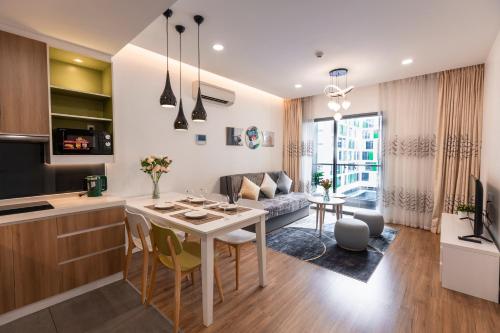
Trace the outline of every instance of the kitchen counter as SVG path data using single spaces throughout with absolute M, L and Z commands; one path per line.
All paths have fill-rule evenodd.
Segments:
M 89 197 L 85 196 L 79 197 L 77 193 L 72 193 L 70 194 L 64 194 L 48 196 L 42 196 L 0 200 L 0 206 L 18 204 L 31 202 L 46 201 L 50 203 L 55 209 L 52 209 L 16 214 L 0 216 L 0 226 L 5 225 L 21 223 L 53 217 L 88 211 L 121 206 L 125 205 L 126 201 L 120 197 L 105 195 L 98 197 Z

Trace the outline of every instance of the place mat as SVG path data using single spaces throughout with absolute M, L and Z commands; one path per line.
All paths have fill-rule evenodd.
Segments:
M 224 209 L 217 207 L 219 206 L 209 207 L 208 209 L 223 213 L 229 215 L 234 215 L 245 212 L 252 210 L 249 208 L 238 206 L 237 209 L 233 210 L 228 210 L 224 211 Z
M 161 209 L 157 208 L 156 209 L 154 205 L 149 205 L 144 207 L 161 213 L 170 213 L 178 211 L 187 209 L 188 208 L 178 205 L 174 205 L 174 207 L 166 209 Z
M 214 204 L 218 202 L 214 201 L 207 200 L 203 203 L 198 203 L 190 202 L 190 201 L 186 199 L 181 199 L 183 200 L 179 200 L 178 202 L 195 207 L 202 207 L 204 203 L 207 205 Z
M 179 213 L 171 216 L 174 217 L 180 220 L 191 223 L 195 225 L 199 225 L 214 221 L 216 220 L 223 219 L 223 217 L 221 216 L 215 215 L 208 213 L 206 217 L 198 219 L 188 218 L 184 216 L 184 213 Z

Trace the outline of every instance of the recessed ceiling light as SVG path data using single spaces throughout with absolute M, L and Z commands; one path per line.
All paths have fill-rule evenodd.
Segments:
M 297 84 L 294 85 L 294 87 L 298 89 L 301 88 L 302 88 L 302 84 L 297 83 Z
M 73 59 L 73 61 L 79 63 L 83 63 L 83 60 L 79 59 L 80 58 L 77 58 Z
M 413 63 L 413 59 L 409 58 L 402 60 L 401 64 L 404 65 L 408 65 Z
M 221 44 L 216 43 L 216 44 L 213 45 L 213 49 L 216 51 L 222 51 L 224 48 L 225 47 Z

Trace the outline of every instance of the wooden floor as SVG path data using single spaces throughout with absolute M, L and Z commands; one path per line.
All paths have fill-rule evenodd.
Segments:
M 207 328 L 202 325 L 201 290 L 200 273 L 196 274 L 194 287 L 185 282 L 182 292 L 181 328 L 186 332 L 288 332 L 496 332 L 500 332 L 500 305 L 441 288 L 439 278 L 439 237 L 427 231 L 404 227 L 394 227 L 400 229 L 398 235 L 367 284 L 317 266 L 268 249 L 268 287 L 262 288 L 258 287 L 256 248 L 253 244 L 243 247 L 241 257 L 241 274 L 240 291 L 234 291 L 234 264 L 225 246 L 217 250 L 225 295 L 225 302 L 221 304 L 216 292 L 214 295 L 214 324 Z M 162 268 L 158 273 L 158 281 L 153 303 L 166 315 L 171 317 L 173 310 L 173 274 Z M 129 278 L 138 287 L 140 282 L 141 256 L 135 254 Z

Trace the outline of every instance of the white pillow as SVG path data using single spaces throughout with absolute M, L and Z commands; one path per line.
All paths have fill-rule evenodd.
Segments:
M 277 187 L 277 185 L 270 176 L 266 173 L 260 187 L 260 191 L 268 198 L 274 198 Z

